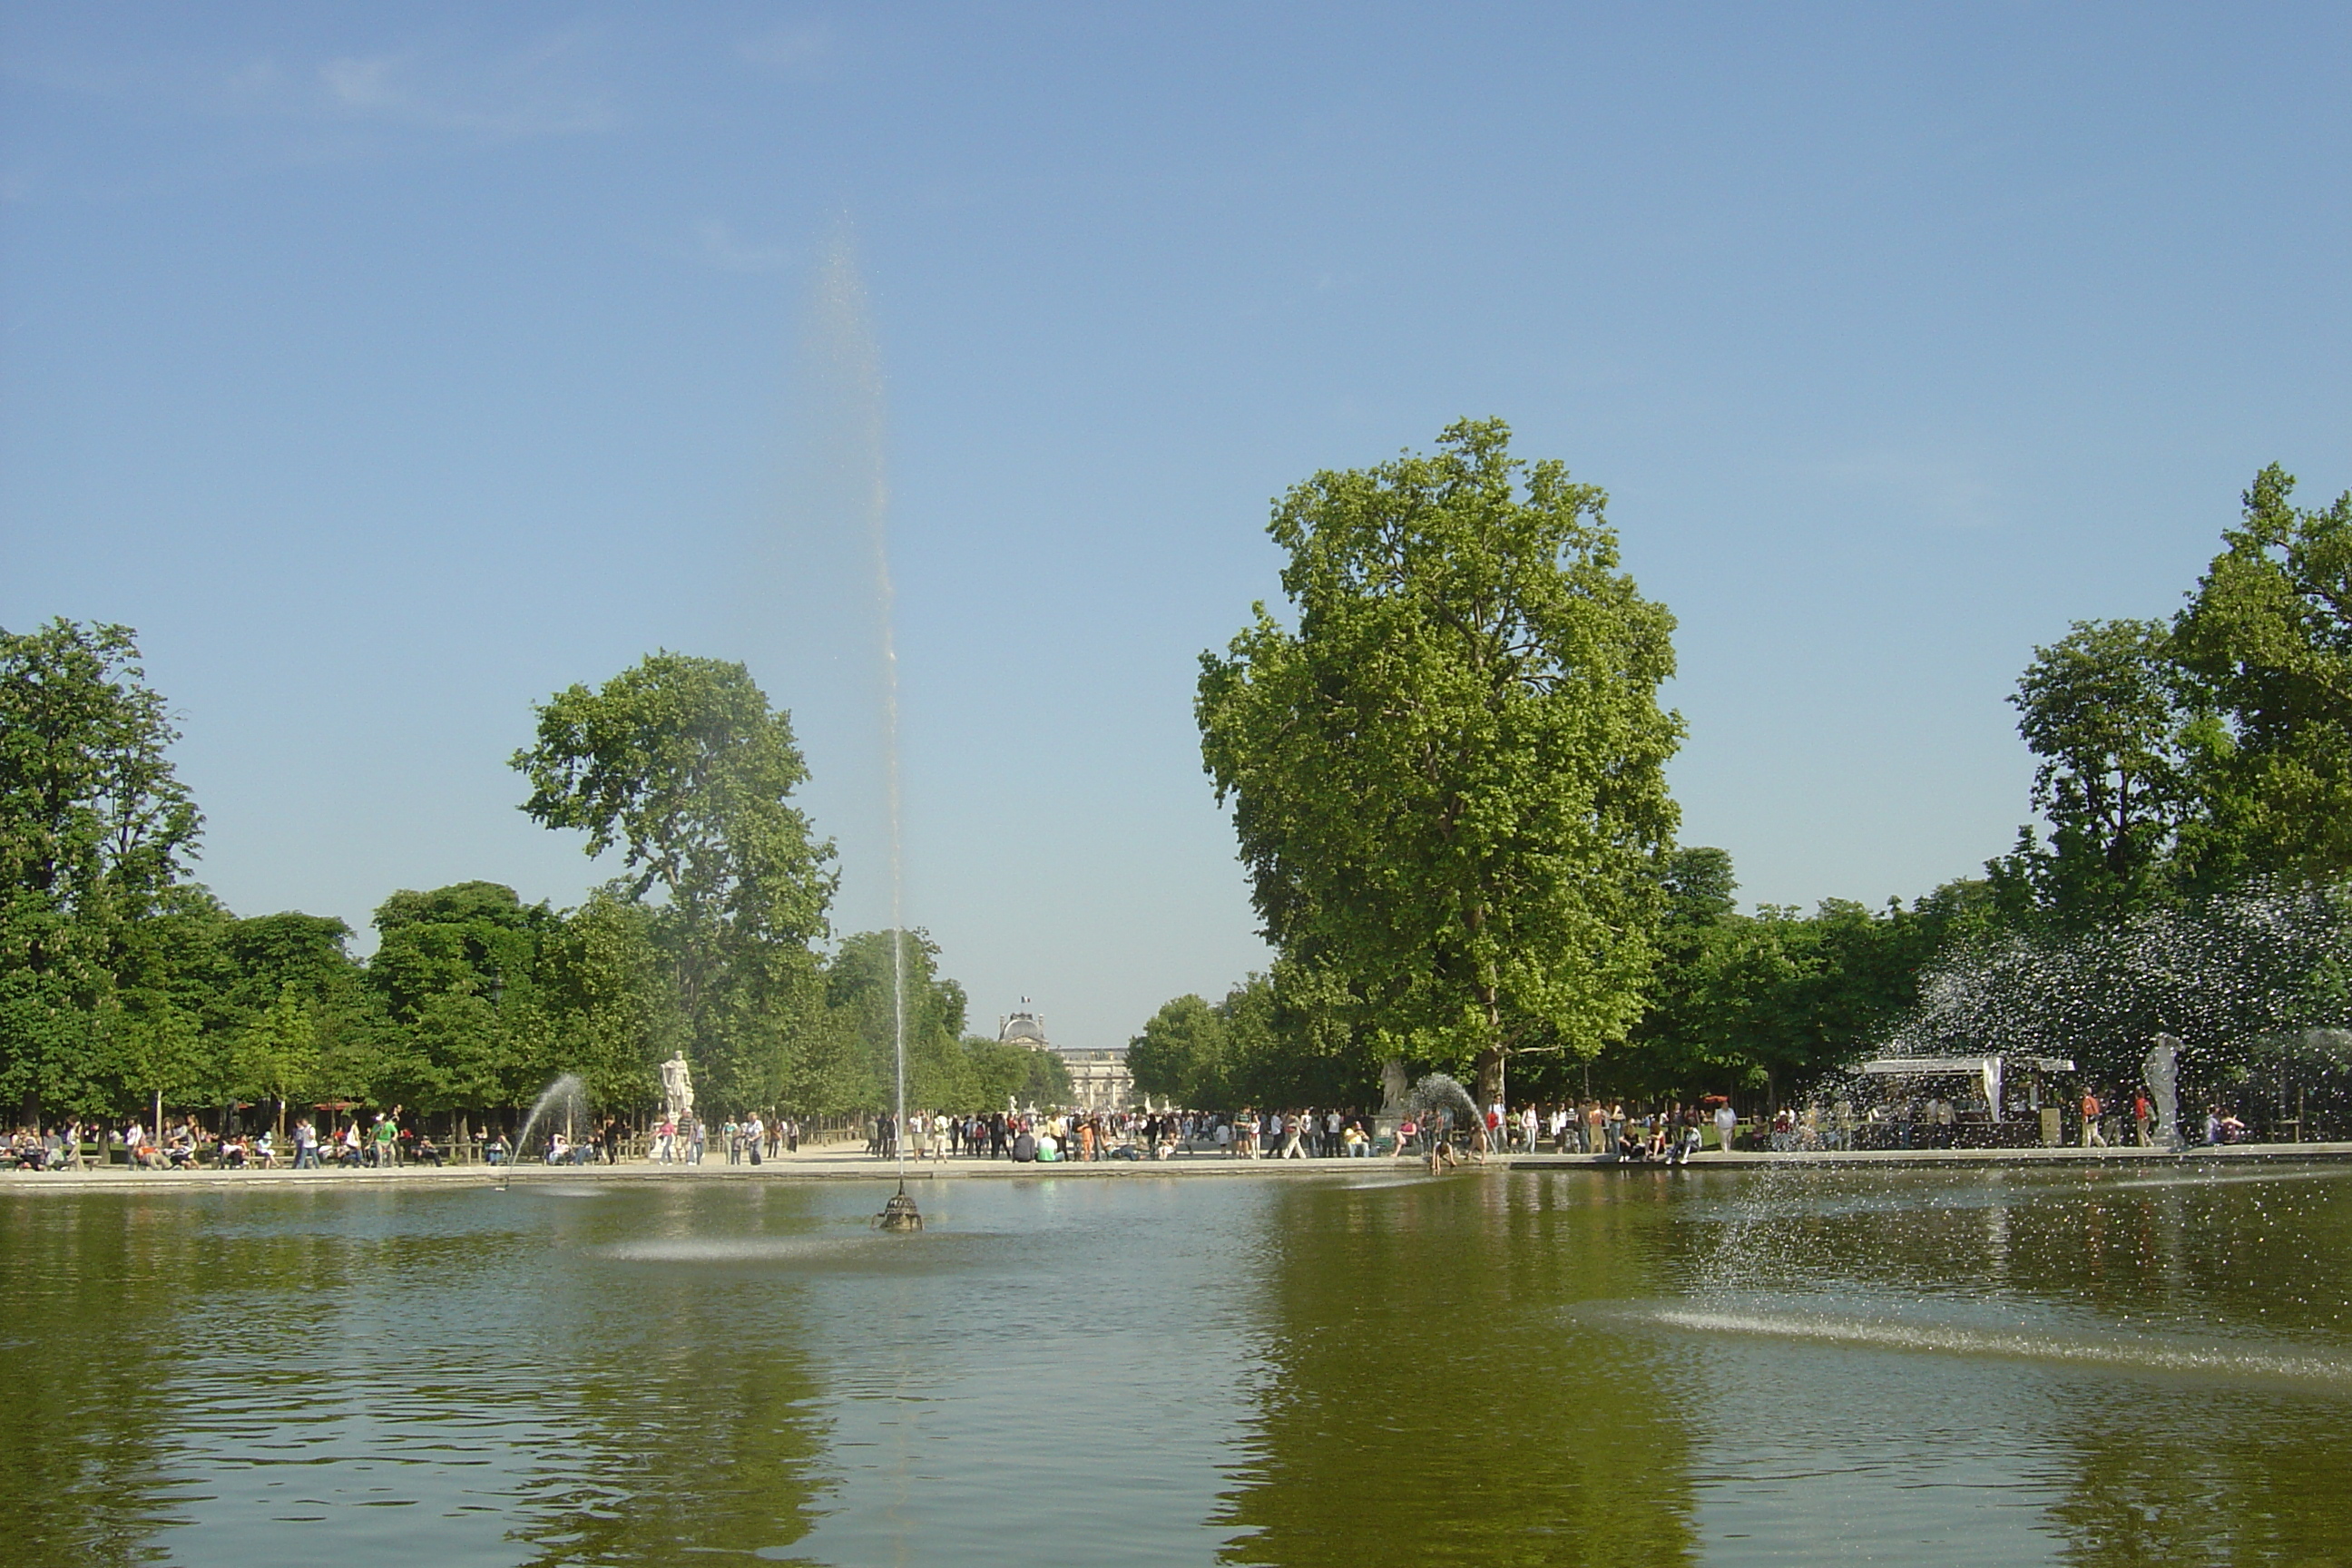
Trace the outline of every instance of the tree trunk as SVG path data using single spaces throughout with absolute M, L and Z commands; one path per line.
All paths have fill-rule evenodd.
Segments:
M 1500 1045 L 1493 1045 L 1482 1050 L 1476 1059 L 1476 1096 L 1482 1119 L 1487 1106 L 1503 1102 L 1506 1091 L 1506 1052 Z
M 1506 1047 L 1500 1025 L 1498 989 L 1490 982 L 1479 986 L 1478 999 L 1487 1020 L 1488 1042 L 1476 1059 L 1477 1099 L 1482 1121 L 1487 1106 L 1506 1103 Z

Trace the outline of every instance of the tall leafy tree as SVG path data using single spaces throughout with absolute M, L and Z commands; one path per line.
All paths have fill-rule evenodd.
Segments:
M 1234 816 L 1258 913 L 1304 992 L 1342 999 L 1362 1048 L 1475 1069 L 1482 1095 L 1501 1094 L 1507 1054 L 1531 1043 L 1587 1055 L 1622 1036 L 1639 1013 L 1660 902 L 1654 863 L 1677 824 L 1663 773 L 1683 733 L 1679 717 L 1658 707 L 1658 685 L 1673 673 L 1672 616 L 1623 574 L 1600 489 L 1571 482 L 1563 464 L 1514 459 L 1506 424 L 1489 419 L 1449 426 L 1433 455 L 1408 455 L 1371 469 L 1318 473 L 1277 503 L 1268 531 L 1289 556 L 1281 579 L 1297 618 L 1286 627 L 1262 606 L 1223 657 L 1203 654 L 1196 706 L 1206 767 Z
M 2213 560 L 2176 625 L 2174 638 L 2181 662 L 2209 683 L 2229 724 L 2231 745 L 2215 748 L 2204 778 L 2202 819 L 2186 835 L 2187 872 L 2192 884 L 2210 890 L 2262 875 L 2325 881 L 2352 872 L 2352 491 L 2320 511 L 2293 505 L 2294 478 L 2273 464 L 2262 471 L 2243 496 L 2241 525 L 2223 533 L 2224 551 Z
M 2171 630 L 2160 621 L 2126 620 L 2077 622 L 2065 638 L 2036 652 L 2011 700 L 2020 714 L 2019 731 L 2038 760 L 2031 798 L 2052 831 L 2045 846 L 2031 827 L 2021 830 L 2017 851 L 1992 868 L 2013 909 L 2033 910 L 2073 928 L 2152 908 L 2168 900 L 2178 877 L 2181 834 L 2200 816 L 2199 774 L 2205 761 L 2227 750 L 2228 742 L 2207 689 L 2177 659 Z
M 166 755 L 176 736 L 162 697 L 148 686 L 132 633 L 126 627 L 58 619 L 31 633 L 0 632 L 0 1095 L 37 1119 L 43 1102 L 87 1110 L 105 1097 L 107 1020 L 135 927 L 169 900 L 195 853 L 202 818 Z
M 790 798 L 807 774 L 786 713 L 773 710 L 743 665 L 659 651 L 595 689 L 573 685 L 538 709 L 538 742 L 511 759 L 532 786 L 522 809 L 545 826 L 584 831 L 591 856 L 619 848 L 625 873 L 613 886 L 615 897 L 645 907 L 679 1038 L 716 1105 L 763 1102 L 787 1075 L 796 1019 L 803 1019 L 816 975 L 811 944 L 826 934 L 826 910 L 835 886 L 831 843 L 819 841 Z

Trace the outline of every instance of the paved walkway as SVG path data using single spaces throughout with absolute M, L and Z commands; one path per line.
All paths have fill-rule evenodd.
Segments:
M 625 1182 L 819 1180 L 896 1181 L 897 1166 L 836 1147 L 807 1150 L 755 1166 L 710 1162 L 696 1167 L 635 1162 L 615 1166 L 405 1167 L 391 1170 L 135 1172 L 121 1168 L 76 1172 L 0 1173 L 0 1193 L 166 1190 L 248 1186 L 488 1184 L 502 1182 Z M 1889 1166 L 2046 1166 L 2213 1167 L 2276 1161 L 2352 1161 L 2352 1142 L 2295 1144 L 2247 1144 L 2173 1152 L 2135 1148 L 1824 1152 L 1796 1153 L 1703 1152 L 1691 1159 L 1688 1170 Z M 1419 1163 L 1386 1158 L 1246 1161 L 1203 1153 L 1158 1162 L 1109 1161 L 1041 1164 L 982 1159 L 908 1162 L 908 1180 L 1173 1177 L 1294 1177 L 1412 1171 Z M 1487 1162 L 1487 1167 L 1518 1170 L 1664 1169 L 1591 1155 L 1512 1155 Z

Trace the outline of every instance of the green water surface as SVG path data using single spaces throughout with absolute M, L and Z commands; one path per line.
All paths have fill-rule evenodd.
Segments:
M 2322 1563 L 2352 1562 L 2352 1167 L 2290 1166 L 2249 1173 L 1550 1171 L 1420 1177 L 1352 1165 L 1307 1178 L 942 1181 L 919 1189 L 930 1229 L 908 1239 L 866 1231 L 886 1189 L 839 1183 L 517 1181 L 513 1188 L 133 1185 L 95 1194 L 0 1190 L 8 1309 L 0 1321 L 0 1563 Z

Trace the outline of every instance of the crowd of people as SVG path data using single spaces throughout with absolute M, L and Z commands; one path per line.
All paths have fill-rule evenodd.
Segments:
M 1391 1133 L 1357 1108 L 1243 1109 L 1231 1112 L 1179 1110 L 1107 1112 L 909 1112 L 905 1131 L 907 1159 L 985 1158 L 1026 1161 L 1160 1160 L 1203 1154 L 1230 1159 L 1421 1158 L 1441 1147 L 1470 1153 L 1549 1152 L 1602 1155 L 1631 1161 L 1678 1161 L 1703 1147 L 1711 1132 L 1719 1146 L 1728 1146 L 1738 1122 L 1727 1109 L 1675 1102 L 1646 1112 L 1628 1112 L 1622 1102 L 1489 1108 L 1482 1119 L 1445 1111 L 1418 1118 L 1408 1113 Z M 886 1111 L 866 1121 L 864 1153 L 878 1159 L 897 1159 L 900 1134 L 894 1118 Z
M 1758 1122 L 1744 1122 L 1723 1097 L 1629 1110 L 1623 1101 L 1591 1100 L 1406 1114 L 1391 1129 L 1354 1108 L 1197 1110 L 909 1112 L 903 1131 L 908 1160 L 984 1159 L 1030 1163 L 1162 1160 L 1200 1155 L 1238 1160 L 1412 1158 L 1440 1165 L 1464 1157 L 1542 1152 L 1676 1163 L 1705 1149 L 1807 1152 L 1883 1146 L 1936 1148 L 1950 1139 L 1957 1118 L 1951 1100 L 1910 1099 L 1858 1109 L 1849 1099 L 1780 1107 Z M 0 1169 L 65 1171 L 95 1163 L 144 1170 L 439 1167 L 450 1155 L 395 1105 L 371 1114 L 299 1116 L 282 1136 L 276 1127 L 214 1132 L 191 1115 L 148 1129 L 136 1118 L 119 1127 L 72 1120 L 44 1129 L 23 1127 L 0 1142 Z M 658 1119 L 647 1131 L 642 1152 L 656 1164 L 699 1165 L 714 1140 L 729 1165 L 757 1164 L 800 1152 L 807 1130 L 797 1117 L 752 1113 L 709 1128 L 697 1117 Z M 2144 1089 L 2115 1106 L 2086 1087 L 2078 1108 L 2081 1142 L 2087 1148 L 2153 1143 L 2153 1108 Z M 636 1144 L 618 1119 L 607 1118 L 581 1138 L 568 1124 L 535 1141 L 531 1157 L 550 1164 L 618 1163 Z M 2189 1141 L 2218 1146 L 2247 1139 L 2247 1125 L 2218 1105 L 2209 1105 L 2201 1124 L 2183 1125 Z M 864 1153 L 877 1159 L 898 1159 L 902 1131 L 887 1111 L 866 1121 Z M 493 1128 L 462 1153 L 498 1166 L 526 1156 Z

